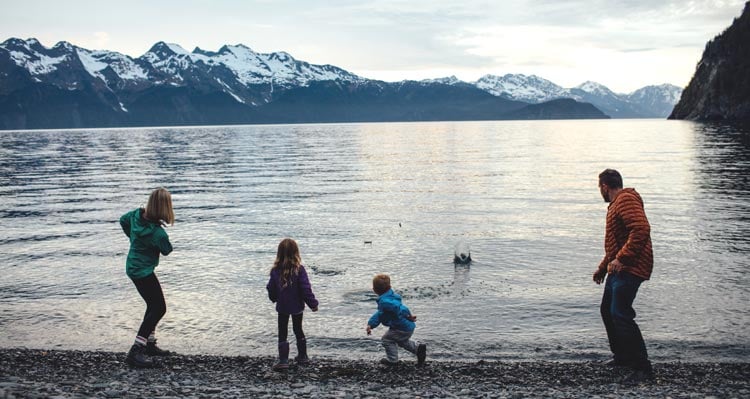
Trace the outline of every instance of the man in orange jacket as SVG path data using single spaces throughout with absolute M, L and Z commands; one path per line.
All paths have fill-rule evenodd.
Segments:
M 614 366 L 630 367 L 634 371 L 624 379 L 625 383 L 637 383 L 647 380 L 653 379 L 653 371 L 640 330 L 634 319 L 636 315 L 632 305 L 641 283 L 650 278 L 653 267 L 653 255 L 649 223 L 644 210 L 643 200 L 633 188 L 624 188 L 620 173 L 612 169 L 606 169 L 599 176 L 599 188 L 604 201 L 609 203 L 606 220 L 605 247 L 605 255 L 593 276 L 593 281 L 600 285 L 607 276 L 600 310 L 614 359 L 609 363 Z

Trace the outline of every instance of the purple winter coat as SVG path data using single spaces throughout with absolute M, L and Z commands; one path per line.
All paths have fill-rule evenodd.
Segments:
M 269 299 L 276 304 L 276 309 L 278 313 L 285 314 L 298 314 L 303 312 L 305 304 L 311 308 L 318 308 L 318 302 L 312 290 L 310 282 L 304 266 L 300 265 L 296 281 L 291 281 L 286 287 L 282 288 L 280 276 L 280 271 L 276 269 L 272 270 L 270 278 L 267 287 Z

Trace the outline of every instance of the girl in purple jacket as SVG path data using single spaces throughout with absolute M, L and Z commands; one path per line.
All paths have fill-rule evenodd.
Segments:
M 289 344 L 287 340 L 289 319 L 291 315 L 298 351 L 298 355 L 295 359 L 299 365 L 307 365 L 310 361 L 307 355 L 306 340 L 302 327 L 303 311 L 306 304 L 315 313 L 318 309 L 318 302 L 312 290 L 308 276 L 302 263 L 298 245 L 293 239 L 285 238 L 279 243 L 276 259 L 270 273 L 270 277 L 267 287 L 269 299 L 276 304 L 276 309 L 278 313 L 279 351 L 279 361 L 273 367 L 274 371 L 289 369 Z

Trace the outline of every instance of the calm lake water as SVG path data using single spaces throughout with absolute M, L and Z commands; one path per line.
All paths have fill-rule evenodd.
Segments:
M 652 228 L 655 259 L 653 279 L 643 284 L 634 305 L 651 357 L 658 361 L 750 361 L 750 260 L 750 133 L 735 128 L 676 121 L 648 120 L 610 120 L 602 121 L 524 121 L 303 125 L 0 132 L 0 347 L 125 351 L 130 347 L 145 307 L 123 269 L 129 244 L 117 222 L 121 214 L 145 203 L 151 189 L 162 185 L 171 190 L 178 221 L 168 231 L 175 249 L 158 267 L 169 310 L 157 332 L 162 346 L 181 352 L 238 355 L 273 355 L 276 347 L 276 313 L 264 290 L 278 241 L 287 236 L 297 239 L 321 305 L 319 313 L 306 312 L 304 324 L 313 356 L 379 359 L 381 327 L 367 338 L 364 325 L 376 306 L 369 286 L 375 272 L 390 273 L 394 288 L 418 317 L 415 338 L 428 342 L 430 356 L 437 359 L 566 360 L 605 359 L 609 353 L 598 309 L 602 288 L 590 280 L 602 256 L 606 207 L 597 188 L 597 174 L 608 166 L 622 171 L 626 187 L 635 187 L 643 196 Z M 454 247 L 470 245 L 473 262 L 469 267 L 453 265 Z

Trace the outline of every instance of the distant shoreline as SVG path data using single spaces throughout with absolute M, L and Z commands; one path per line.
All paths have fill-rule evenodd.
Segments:
M 125 353 L 82 351 L 15 349 L 4 348 L 0 351 L 0 398 L 49 397 L 267 397 L 359 398 L 370 397 L 545 397 L 562 398 L 602 396 L 673 397 L 681 396 L 750 397 L 750 363 L 654 363 L 656 378 L 654 382 L 633 386 L 620 384 L 619 380 L 626 374 L 625 370 L 611 368 L 599 362 L 461 362 L 429 361 L 423 368 L 416 368 L 413 357 L 407 357 L 402 364 L 392 369 L 386 369 L 371 361 L 316 358 L 309 368 L 292 368 L 287 374 L 270 371 L 273 357 L 178 355 L 162 358 L 158 369 L 134 370 L 124 364 Z

